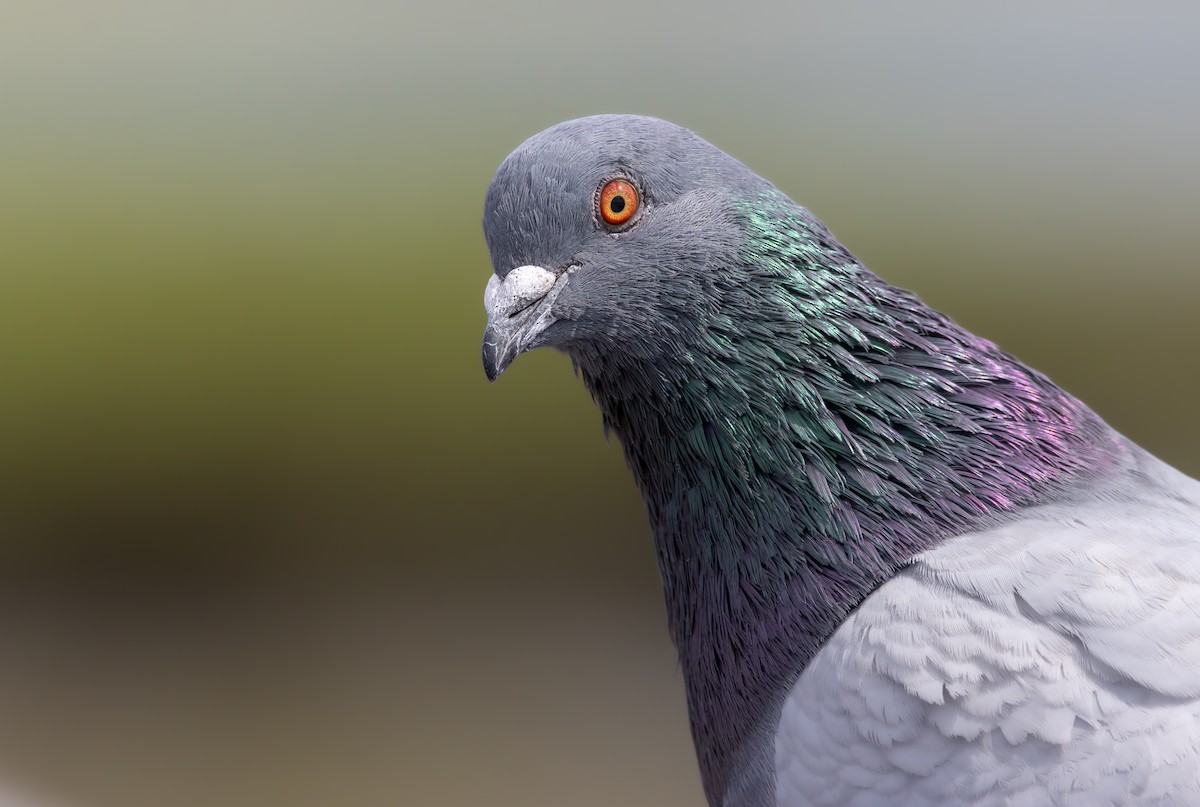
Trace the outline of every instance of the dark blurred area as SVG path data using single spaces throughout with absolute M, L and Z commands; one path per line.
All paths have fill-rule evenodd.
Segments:
M 677 668 L 663 625 L 654 558 L 639 498 L 568 360 L 552 353 L 526 355 L 493 387 L 481 372 L 482 291 L 491 268 L 479 225 L 483 195 L 494 168 L 522 139 L 562 119 L 611 110 L 655 114 L 692 127 L 810 206 L 867 265 L 1043 370 L 1138 442 L 1193 475 L 1200 473 L 1197 427 L 1200 174 L 1200 10 L 1183 2 L 1147 9 L 1015 2 L 995 9 L 929 1 L 865 13 L 843 4 L 640 6 L 618 25 L 607 8 L 317 2 L 43 4 L 19 1 L 0 15 L 0 783 L 44 805 L 696 805 L 701 803 Z

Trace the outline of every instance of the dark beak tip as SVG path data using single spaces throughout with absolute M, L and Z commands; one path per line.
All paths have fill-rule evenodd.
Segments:
M 507 360 L 498 347 L 497 340 L 485 338 L 482 347 L 482 360 L 483 368 L 489 382 L 495 382 L 504 371 L 511 360 Z

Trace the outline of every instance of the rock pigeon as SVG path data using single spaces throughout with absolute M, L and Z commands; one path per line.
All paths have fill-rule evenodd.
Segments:
M 483 226 L 494 270 L 485 290 L 484 370 L 493 381 L 522 351 L 549 345 L 569 355 L 624 452 L 648 511 L 704 789 L 712 807 L 840 805 L 1200 805 L 1200 485 L 1132 443 L 1044 376 L 867 270 L 811 213 L 745 166 L 688 130 L 655 118 L 609 115 L 564 122 L 528 139 L 501 164 L 486 193 Z

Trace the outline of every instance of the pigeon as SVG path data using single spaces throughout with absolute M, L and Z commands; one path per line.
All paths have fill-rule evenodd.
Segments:
M 1200 805 L 1200 483 L 1154 458 L 1044 376 L 868 270 L 808 211 L 752 170 L 685 128 L 648 116 L 604 115 L 563 122 L 527 140 L 501 163 L 486 193 L 483 226 L 494 270 L 485 290 L 484 369 L 492 381 L 526 350 L 547 345 L 567 354 L 599 407 L 606 431 L 617 436 L 645 504 L 654 539 L 671 637 L 677 648 L 703 788 L 711 807 L 798 807 L 812 805 Z

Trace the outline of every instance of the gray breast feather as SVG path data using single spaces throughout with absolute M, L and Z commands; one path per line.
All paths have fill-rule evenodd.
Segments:
M 775 742 L 777 803 L 782 807 L 816 804 L 901 805 L 1200 805 L 1200 484 L 1138 451 L 1134 468 L 1117 482 L 1075 501 L 1037 508 L 1022 519 L 988 531 L 961 536 L 917 557 L 911 566 L 868 598 L 844 623 L 797 681 L 783 708 Z

